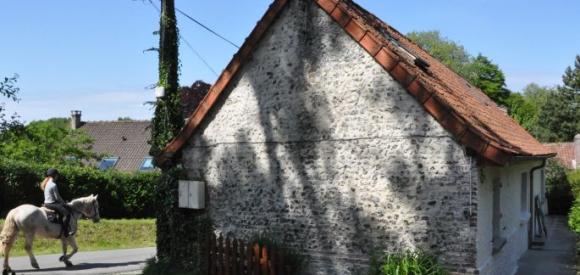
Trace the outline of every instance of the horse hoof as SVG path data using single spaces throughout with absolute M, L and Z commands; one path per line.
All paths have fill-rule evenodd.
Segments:
M 9 275 L 9 271 L 7 270 L 3 270 L 2 275 Z
M 65 256 L 64 255 L 60 257 L 59 260 L 61 262 L 65 261 Z
M 31 266 L 36 269 L 39 269 L 39 267 L 38 263 L 32 263 Z
M 73 262 L 67 261 L 65 261 L 65 264 L 67 268 L 75 266 L 71 263 Z

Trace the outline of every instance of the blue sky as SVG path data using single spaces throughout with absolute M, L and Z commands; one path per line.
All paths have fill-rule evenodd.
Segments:
M 76 1 L 70 0 L 48 1 L 19 0 L 15 1 L 4 1 L 0 15 L 0 26 L 3 26 L 0 47 L 0 76 L 8 76 L 18 72 L 21 101 L 17 104 L 8 103 L 9 111 L 18 113 L 24 121 L 68 116 L 71 109 L 83 110 L 83 118 L 87 120 L 112 120 L 127 116 L 137 119 L 149 119 L 153 111 L 142 103 L 153 100 L 153 91 L 145 88 L 157 81 L 157 53 L 143 51 L 158 44 L 158 37 L 152 34 L 158 27 L 158 14 L 146 1 L 122 0 Z M 357 2 L 403 33 L 418 30 L 439 30 L 445 36 L 463 45 L 472 54 L 483 53 L 499 65 L 506 75 L 508 87 L 517 91 L 531 82 L 550 86 L 560 84 L 563 70 L 572 63 L 576 54 L 580 54 L 580 33 L 577 29 L 580 24 L 580 1 L 500 0 L 456 0 L 434 1 L 419 0 L 395 1 L 361 0 Z M 270 4 L 271 0 L 253 0 L 241 1 L 225 0 L 197 1 L 176 0 L 176 6 L 236 43 L 241 44 Z M 181 16 L 177 15 L 181 34 L 219 74 L 237 50 Z M 189 85 L 199 78 L 212 84 L 216 77 L 187 46 L 181 44 L 181 85 Z

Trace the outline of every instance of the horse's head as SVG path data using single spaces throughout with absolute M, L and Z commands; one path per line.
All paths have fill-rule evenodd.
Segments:
M 86 214 L 84 215 L 87 217 L 91 219 L 92 219 L 93 222 L 97 223 L 100 221 L 99 206 L 97 198 L 98 200 L 98 195 L 91 195 L 89 198 L 90 205 Z
M 99 206 L 97 198 L 98 198 L 98 195 L 90 195 L 90 196 L 74 200 L 71 203 L 75 209 L 80 212 L 84 216 L 90 219 L 96 223 L 100 221 Z

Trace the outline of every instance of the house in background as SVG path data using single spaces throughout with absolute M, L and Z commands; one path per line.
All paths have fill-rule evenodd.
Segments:
M 560 143 L 549 143 L 545 145 L 553 150 L 557 153 L 556 159 L 560 164 L 569 169 L 580 169 L 580 134 L 577 134 L 574 138 L 574 142 Z
M 150 146 L 147 141 L 150 139 L 150 121 L 118 120 L 120 121 L 82 121 L 81 111 L 71 111 L 71 128 L 81 130 L 88 134 L 93 140 L 92 151 L 106 156 L 96 165 L 102 170 L 109 169 L 114 169 L 125 172 L 142 171 L 150 171 L 154 169 L 152 159 L 149 155 Z
M 346 0 L 275 0 L 177 136 L 156 159 L 158 164 L 180 162 L 186 170 L 188 180 L 205 182 L 206 202 L 205 209 L 194 213 L 210 219 L 216 232 L 247 240 L 264 233 L 300 252 L 310 261 L 304 274 L 361 274 L 366 270 L 375 251 L 398 252 L 408 249 L 421 249 L 436 256 L 446 269 L 459 274 L 514 274 L 518 260 L 537 238 L 535 201 L 543 201 L 543 169 L 546 159 L 555 154 L 537 141 L 484 94 L 397 31 L 352 1 Z
M 152 158 L 149 154 L 150 146 L 148 142 L 151 136 L 151 121 L 128 120 L 108 121 L 82 121 L 82 111 L 75 110 L 71 112 L 70 124 L 72 129 L 78 129 L 87 133 L 93 140 L 92 151 L 105 156 L 97 165 L 101 170 L 112 169 L 128 172 L 139 171 L 150 171 L 156 169 L 153 165 Z M 184 118 L 189 117 L 204 97 L 211 86 L 199 79 L 189 87 L 182 87 L 180 92 L 182 105 L 182 114 Z

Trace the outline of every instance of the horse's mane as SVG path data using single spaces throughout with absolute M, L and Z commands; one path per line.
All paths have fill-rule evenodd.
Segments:
M 96 197 L 92 195 L 89 195 L 89 196 L 78 198 L 73 200 L 68 204 L 74 209 L 78 209 L 95 201 L 96 199 Z

